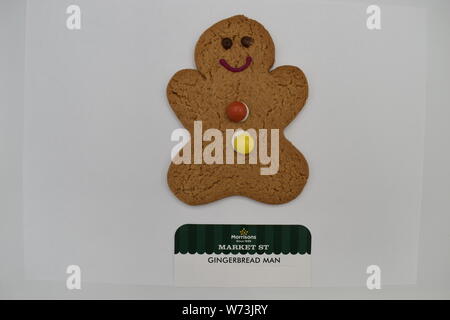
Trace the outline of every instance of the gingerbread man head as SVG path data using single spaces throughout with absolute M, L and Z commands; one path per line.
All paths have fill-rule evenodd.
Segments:
M 219 22 L 215 24 L 203 33 L 197 43 L 195 51 L 195 59 L 198 70 L 206 76 L 221 73 L 232 72 L 237 74 L 245 71 L 255 72 L 268 71 L 274 63 L 274 45 L 271 37 L 267 31 L 261 24 L 254 20 L 249 19 L 242 15 L 238 15 Z

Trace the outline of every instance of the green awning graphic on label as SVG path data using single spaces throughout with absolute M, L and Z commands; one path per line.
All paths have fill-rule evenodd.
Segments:
M 175 234 L 175 254 L 222 254 L 311 254 L 311 234 L 307 228 L 301 225 L 226 225 L 200 224 L 187 224 L 178 228 Z

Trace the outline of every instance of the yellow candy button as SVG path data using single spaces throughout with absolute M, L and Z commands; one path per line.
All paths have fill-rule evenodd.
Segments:
M 233 147 L 236 152 L 243 154 L 248 154 L 252 152 L 254 148 L 254 139 L 248 132 L 241 130 L 235 133 L 233 137 Z

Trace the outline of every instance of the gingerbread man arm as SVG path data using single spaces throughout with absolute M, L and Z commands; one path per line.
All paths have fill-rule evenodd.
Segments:
M 201 114 L 201 106 L 199 105 L 198 96 L 201 95 L 201 90 L 204 79 L 199 71 L 191 69 L 185 69 L 177 72 L 171 79 L 167 87 L 167 94 L 168 100 L 173 110 L 185 128 L 190 129 L 193 125 L 193 121 L 198 120 Z
M 276 112 L 271 112 L 271 117 L 282 117 L 276 121 L 281 121 L 281 127 L 287 126 L 295 117 L 303 107 L 308 96 L 308 85 L 307 80 L 302 70 L 294 66 L 281 66 L 271 71 L 270 73 L 273 78 L 278 91 L 279 91 L 279 97 L 283 97 L 283 100 L 277 101 L 276 105 L 279 110 L 272 110 Z

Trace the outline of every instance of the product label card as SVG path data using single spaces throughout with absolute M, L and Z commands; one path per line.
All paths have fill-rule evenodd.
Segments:
M 299 225 L 224 225 L 202 224 L 187 224 L 178 228 L 175 234 L 175 285 L 182 286 L 255 286 L 301 287 L 310 286 L 311 278 L 311 233 L 306 227 Z

